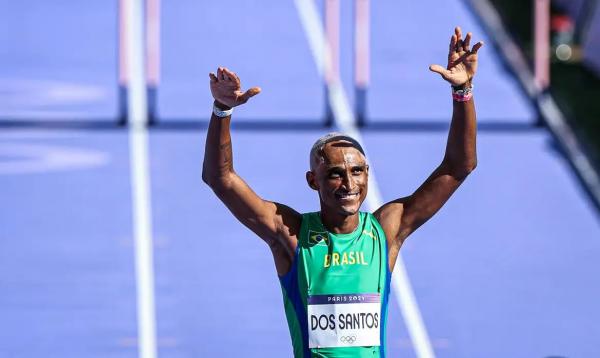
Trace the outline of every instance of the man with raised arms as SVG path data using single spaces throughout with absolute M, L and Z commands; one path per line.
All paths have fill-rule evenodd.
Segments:
M 238 76 L 226 68 L 218 68 L 217 74 L 210 73 L 210 88 L 215 101 L 207 135 L 202 177 L 235 217 L 269 245 L 280 282 L 295 357 L 384 357 L 387 307 L 391 273 L 404 240 L 438 211 L 476 166 L 476 119 L 472 88 L 472 81 L 477 69 L 477 52 L 484 43 L 479 42 L 470 48 L 471 32 L 463 40 L 460 28 L 451 36 L 447 67 L 432 65 L 429 70 L 440 74 L 452 87 L 453 113 L 444 157 L 441 163 L 413 194 L 387 203 L 372 213 L 358 211 L 367 194 L 369 168 L 361 143 L 341 133 L 331 133 L 318 139 L 310 151 L 310 170 L 305 174 L 308 185 L 319 194 L 320 211 L 302 214 L 280 203 L 262 200 L 233 169 L 230 123 L 233 108 L 246 102 L 261 91 L 257 86 L 243 92 Z

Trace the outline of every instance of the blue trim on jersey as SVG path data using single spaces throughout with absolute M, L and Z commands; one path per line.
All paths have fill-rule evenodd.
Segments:
M 307 314 L 300 296 L 298 280 L 297 266 L 299 250 L 301 249 L 299 244 L 296 249 L 294 258 L 291 269 L 287 274 L 280 278 L 281 285 L 285 290 L 288 298 L 292 303 L 299 324 L 301 329 L 303 350 L 304 357 L 309 358 L 312 356 L 308 347 L 308 327 Z
M 380 358 L 385 358 L 386 354 L 386 344 L 387 318 L 390 289 L 391 279 L 392 272 L 389 270 L 389 266 L 386 262 L 386 281 L 384 291 L 382 306 L 382 318 L 380 328 L 380 340 L 381 344 L 380 349 Z

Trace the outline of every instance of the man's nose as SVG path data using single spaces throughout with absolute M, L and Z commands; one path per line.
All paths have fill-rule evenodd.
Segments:
M 356 186 L 355 180 L 351 173 L 347 173 L 344 176 L 343 184 L 346 189 L 348 192 L 352 192 Z

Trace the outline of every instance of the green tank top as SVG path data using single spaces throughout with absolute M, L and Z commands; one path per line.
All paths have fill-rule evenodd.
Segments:
M 391 275 L 388 264 L 386 237 L 379 223 L 371 213 L 359 212 L 359 223 L 354 232 L 347 234 L 335 234 L 327 231 L 322 224 L 319 212 L 302 214 L 302 222 L 297 247 L 291 269 L 286 275 L 280 277 L 286 315 L 291 336 L 295 357 L 305 358 L 314 357 L 346 358 L 367 357 L 385 357 L 385 332 L 390 279 Z

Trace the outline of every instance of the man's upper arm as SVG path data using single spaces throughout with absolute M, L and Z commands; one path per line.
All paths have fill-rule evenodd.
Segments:
M 392 239 L 400 244 L 413 232 L 433 216 L 445 203 L 464 180 L 466 176 L 457 176 L 453 175 L 450 167 L 443 161 L 425 181 L 412 195 L 398 199 L 385 204 L 374 213 L 379 220 L 387 235 L 393 235 L 388 239 Z
M 264 200 L 257 195 L 237 174 L 233 173 L 224 182 L 224 184 L 218 187 L 212 187 L 215 193 L 234 215 L 237 219 L 272 247 L 278 242 L 287 245 L 291 240 L 295 238 L 300 227 L 301 221 L 301 215 L 294 210 L 282 204 Z

